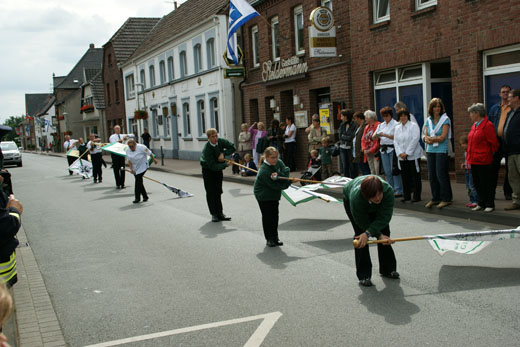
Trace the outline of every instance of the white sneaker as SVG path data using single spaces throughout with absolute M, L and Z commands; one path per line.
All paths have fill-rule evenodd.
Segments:
M 494 211 L 494 208 L 488 207 L 489 208 L 485 208 L 484 212 L 490 212 Z
M 479 211 L 484 209 L 484 208 L 480 206 L 475 206 L 477 207 L 472 208 L 472 211 Z

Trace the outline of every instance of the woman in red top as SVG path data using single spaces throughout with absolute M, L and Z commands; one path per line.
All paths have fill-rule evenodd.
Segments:
M 483 210 L 486 212 L 492 212 L 495 206 L 494 201 L 494 187 L 492 183 L 493 171 L 492 167 L 493 155 L 498 149 L 499 145 L 495 131 L 494 125 L 487 119 L 485 105 L 477 103 L 469 107 L 468 111 L 471 119 L 474 123 L 468 135 L 467 163 L 471 165 L 471 171 L 476 189 L 478 194 L 478 205 L 472 210 L 476 211 Z
M 371 110 L 367 110 L 364 114 L 367 125 L 365 127 L 361 142 L 361 148 L 364 155 L 364 162 L 369 164 L 371 174 L 375 175 L 379 175 L 379 161 L 375 154 L 379 151 L 380 143 L 378 136 L 374 139 L 373 137 L 380 122 L 377 121 L 377 114 Z

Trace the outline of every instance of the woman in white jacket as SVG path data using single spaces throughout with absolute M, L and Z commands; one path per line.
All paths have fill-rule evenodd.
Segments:
M 403 203 L 410 202 L 417 202 L 421 200 L 421 195 L 422 187 L 420 169 L 420 159 L 423 153 L 423 150 L 420 144 L 420 131 L 419 126 L 415 123 L 410 121 L 410 114 L 408 110 L 404 109 L 397 114 L 400 124 L 396 125 L 394 136 L 394 147 L 398 160 L 398 164 L 401 171 L 403 187 Z M 414 192 L 412 200 L 412 192 Z

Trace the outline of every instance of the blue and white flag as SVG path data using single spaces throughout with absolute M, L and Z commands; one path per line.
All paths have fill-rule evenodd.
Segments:
M 244 24 L 251 19 L 260 15 L 246 0 L 230 0 L 229 20 L 228 29 L 228 41 L 227 46 L 228 48 L 227 53 L 228 57 L 234 61 L 235 65 L 239 64 L 237 53 L 236 38 L 236 31 Z

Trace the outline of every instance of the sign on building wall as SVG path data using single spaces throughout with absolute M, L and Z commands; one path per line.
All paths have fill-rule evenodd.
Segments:
M 312 25 L 309 28 L 309 43 L 310 57 L 336 57 L 336 30 L 333 18 L 332 11 L 326 7 L 318 7 L 311 12 L 310 19 Z
M 283 59 L 273 62 L 269 60 L 263 63 L 262 80 L 265 82 L 274 80 L 306 73 L 308 71 L 308 67 L 306 62 L 300 62 L 300 60 L 296 55 L 288 59 Z
M 329 105 L 327 104 L 322 104 L 321 103 L 319 112 L 320 120 L 320 126 L 326 129 L 327 130 L 327 134 L 331 134 L 330 115 Z

